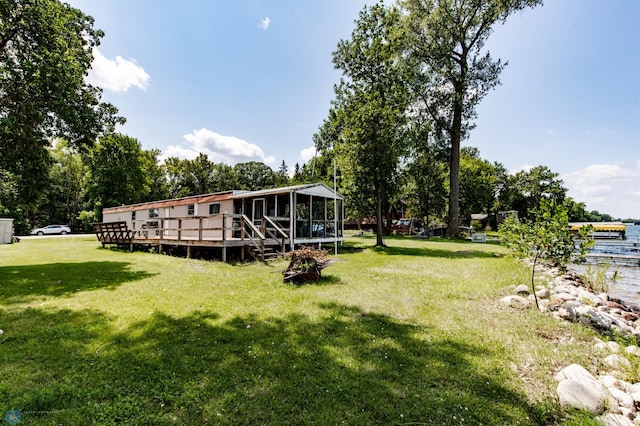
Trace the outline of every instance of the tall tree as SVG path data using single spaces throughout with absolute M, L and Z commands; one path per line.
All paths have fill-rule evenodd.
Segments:
M 396 8 L 388 8 L 381 3 L 363 8 L 349 40 L 341 40 L 333 54 L 333 65 L 343 73 L 340 83 L 335 89 L 334 117 L 331 121 L 339 121 L 340 137 L 333 141 L 346 188 L 350 188 L 363 200 L 372 199 L 375 206 L 375 215 L 377 222 L 377 246 L 384 246 L 383 231 L 383 218 L 388 209 L 390 196 L 395 191 L 399 160 L 404 150 L 404 141 L 400 134 L 405 122 L 406 89 L 398 40 L 397 24 L 400 15 Z
M 284 160 L 283 160 L 277 172 L 276 177 L 276 186 L 278 187 L 282 187 L 287 186 L 290 180 L 288 173 L 288 167 L 285 162 Z
M 518 211 L 523 218 L 532 218 L 534 210 L 538 208 L 542 200 L 553 201 L 558 205 L 562 204 L 566 196 L 567 190 L 564 186 L 563 180 L 559 179 L 559 174 L 552 171 L 547 166 L 537 166 L 528 170 L 524 170 L 517 173 L 511 177 L 511 189 L 509 192 L 510 199 L 508 204 L 510 208 Z
M 494 164 L 480 158 L 478 149 L 467 150 L 465 146 L 461 152 L 460 173 L 460 211 L 464 217 L 469 218 L 472 213 L 482 213 L 491 214 L 497 192 L 496 188 L 499 180 L 498 171 Z
M 433 121 L 435 130 L 445 132 L 450 140 L 449 201 L 447 235 L 455 237 L 459 236 L 460 158 L 461 142 L 473 126 L 472 121 L 476 117 L 475 108 L 481 99 L 499 83 L 499 75 L 505 64 L 498 60 L 493 60 L 488 52 L 483 52 L 485 43 L 491 33 L 494 24 L 505 22 L 508 16 L 517 11 L 540 4 L 542 0 L 400 0 L 400 5 L 404 8 L 407 33 L 407 57 L 419 72 L 413 82 L 416 98 L 426 109 Z
M 18 208 L 22 210 L 22 219 L 27 221 L 37 212 L 46 189 L 50 162 L 46 149 L 54 137 L 65 137 L 73 147 L 88 146 L 105 130 L 112 130 L 115 124 L 125 122 L 122 118 L 116 116 L 117 110 L 112 105 L 100 102 L 101 90 L 86 83 L 84 78 L 91 64 L 93 48 L 98 45 L 103 32 L 93 28 L 93 18 L 58 0 L 1 0 L 0 5 L 0 168 L 12 173 L 16 177 L 18 186 Z
M 252 191 L 265 189 L 274 188 L 276 184 L 276 173 L 268 166 L 261 162 L 251 161 L 252 162 L 237 163 L 234 168 L 236 179 L 239 189 Z
M 149 193 L 151 181 L 145 169 L 145 155 L 140 144 L 136 139 L 120 134 L 111 134 L 100 138 L 89 154 L 88 163 L 90 168 L 89 187 L 89 196 L 96 210 L 96 217 L 100 218 L 102 208 L 135 203 L 146 200 Z
M 59 140 L 51 150 L 53 162 L 50 172 L 50 178 L 51 186 L 48 191 L 47 202 L 43 209 L 48 215 L 47 222 L 67 224 L 75 231 L 82 230 L 79 214 L 83 210 L 86 199 L 86 185 L 88 174 L 88 168 L 83 162 L 81 155 L 69 147 L 65 140 Z

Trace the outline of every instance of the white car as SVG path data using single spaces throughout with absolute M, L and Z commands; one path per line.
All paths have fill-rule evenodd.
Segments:
M 31 233 L 33 235 L 47 235 L 58 234 L 63 235 L 67 234 L 71 232 L 69 226 L 65 225 L 49 225 L 45 227 L 32 230 Z

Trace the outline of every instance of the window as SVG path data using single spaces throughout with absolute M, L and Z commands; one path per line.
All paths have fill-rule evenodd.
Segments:
M 189 204 L 187 207 L 187 214 L 190 216 L 195 214 L 195 205 L 193 204 Z
M 159 212 L 157 208 L 155 209 L 149 209 L 149 218 L 155 218 L 159 217 Z
M 220 203 L 214 203 L 209 205 L 209 214 L 219 214 L 220 212 Z
M 137 212 L 133 211 L 131 213 L 131 220 L 134 221 L 136 220 L 136 213 Z

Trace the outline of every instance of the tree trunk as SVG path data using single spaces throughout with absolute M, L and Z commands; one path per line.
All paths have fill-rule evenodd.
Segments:
M 448 213 L 448 217 L 447 236 L 456 238 L 459 237 L 459 189 L 460 181 L 459 177 L 460 167 L 460 152 L 461 138 L 462 116 L 462 102 L 455 101 L 454 110 L 454 114 L 453 125 L 451 131 L 450 175 L 450 187 Z
M 383 221 L 382 206 L 382 202 L 379 188 L 376 192 L 376 197 L 375 201 L 376 207 L 376 246 L 384 247 L 383 230 Z

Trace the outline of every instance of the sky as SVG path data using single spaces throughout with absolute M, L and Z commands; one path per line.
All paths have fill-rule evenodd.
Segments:
M 202 151 L 214 162 L 262 161 L 277 170 L 283 161 L 290 167 L 310 161 L 314 153 L 312 138 L 327 115 L 341 74 L 332 66 L 331 55 L 340 40 L 349 38 L 360 10 L 374 0 L 183 0 L 179 2 L 163 0 L 69 0 L 70 4 L 95 18 L 95 27 L 106 31 L 98 49 L 87 81 L 104 89 L 103 100 L 114 104 L 128 122 L 117 130 L 139 140 L 144 149 L 160 148 L 164 157 L 194 158 Z M 513 172 L 541 165 L 559 174 L 571 198 L 585 203 L 588 210 L 611 214 L 615 218 L 640 218 L 640 26 L 640 0 L 547 0 L 543 6 L 513 14 L 504 25 L 497 25 L 486 46 L 493 56 L 509 63 L 501 75 L 501 84 L 484 98 L 477 109 L 476 127 L 462 146 L 478 147 L 482 158 L 500 163 Z

